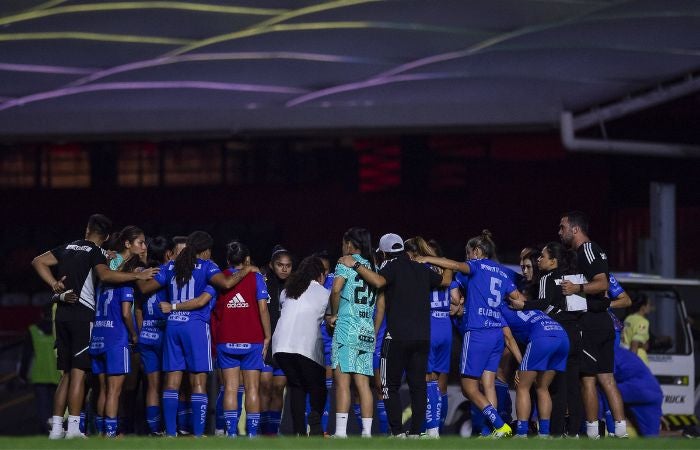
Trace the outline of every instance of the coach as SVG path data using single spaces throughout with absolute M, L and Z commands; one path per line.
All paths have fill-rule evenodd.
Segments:
M 423 428 L 427 399 L 426 378 L 427 362 L 430 345 L 430 290 L 442 285 L 442 277 L 426 265 L 415 262 L 405 253 L 403 240 L 397 234 L 385 234 L 379 241 L 379 250 L 383 252 L 387 262 L 378 274 L 360 265 L 351 257 L 342 257 L 340 262 L 355 269 L 368 283 L 377 288 L 385 288 L 386 314 L 386 332 L 381 353 L 381 377 L 382 389 L 392 435 L 396 436 L 402 434 L 402 410 L 399 392 L 402 376 L 405 371 L 411 399 L 412 418 L 409 435 L 419 435 Z
M 582 394 L 586 419 L 587 434 L 589 438 L 598 439 L 598 411 L 599 407 L 596 380 L 600 384 L 608 400 L 615 422 L 615 437 L 627 437 L 625 414 L 622 400 L 613 375 L 615 334 L 612 320 L 607 311 L 611 301 L 606 295 L 609 285 L 609 272 L 607 256 L 597 244 L 591 241 L 588 235 L 588 217 L 580 211 L 570 211 L 561 216 L 558 234 L 563 244 L 577 253 L 577 271 L 585 276 L 585 282 L 578 285 L 566 280 L 561 283 L 563 295 L 579 294 L 586 297 L 586 309 L 579 319 L 582 340 L 581 368 L 580 366 Z

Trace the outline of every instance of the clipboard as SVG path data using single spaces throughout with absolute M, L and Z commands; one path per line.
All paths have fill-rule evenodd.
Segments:
M 573 294 L 566 296 L 567 311 L 587 311 L 587 304 L 585 295 Z M 586 277 L 582 274 L 576 274 L 574 275 L 566 275 L 561 279 L 554 280 L 556 285 L 560 285 L 564 281 L 569 281 L 574 284 L 582 284 L 587 283 Z

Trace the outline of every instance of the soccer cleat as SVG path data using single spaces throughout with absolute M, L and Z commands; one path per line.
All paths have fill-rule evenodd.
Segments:
M 527 434 L 517 434 L 512 437 L 515 439 L 527 439 Z
M 65 439 L 88 439 L 88 438 L 84 433 L 77 431 L 79 432 L 66 432 L 65 437 Z
M 222 437 L 226 435 L 226 434 L 225 430 L 221 429 L 216 429 L 214 435 L 214 436 L 218 437 Z
M 504 423 L 504 425 L 499 428 L 493 430 L 492 434 L 491 432 L 491 437 L 495 439 L 498 439 L 512 436 L 512 430 L 510 426 L 508 424 Z
M 60 432 L 56 433 L 55 433 L 52 431 L 49 435 L 49 439 L 52 440 L 56 440 L 63 439 L 65 436 L 65 431 L 61 430 Z

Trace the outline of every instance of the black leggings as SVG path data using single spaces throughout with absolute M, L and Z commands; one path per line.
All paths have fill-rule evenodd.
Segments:
M 275 353 L 274 357 L 287 378 L 287 387 L 290 393 L 290 404 L 294 435 L 306 435 L 305 417 L 306 395 L 309 394 L 311 410 L 308 417 L 308 423 L 311 435 L 323 435 L 321 424 L 321 418 L 326 400 L 327 390 L 325 383 L 325 368 L 312 360 L 300 354 L 284 353 Z
M 580 387 L 580 378 L 581 333 L 578 324 L 566 321 L 560 323 L 569 336 L 570 346 L 566 369 L 566 373 L 557 373 L 550 387 L 550 391 L 552 398 L 552 409 L 550 429 L 552 435 L 561 435 L 566 432 L 571 436 L 579 434 L 583 412 L 583 406 Z M 565 418 L 568 411 L 568 428 Z

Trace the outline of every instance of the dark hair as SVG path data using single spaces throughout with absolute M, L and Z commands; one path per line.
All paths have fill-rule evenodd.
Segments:
M 292 256 L 291 253 L 285 248 L 280 244 L 278 244 L 273 247 L 272 252 L 270 259 L 270 263 L 273 263 L 278 260 L 284 256 L 288 256 L 291 260 Z
M 483 253 L 487 259 L 494 259 L 496 252 L 496 246 L 492 238 L 492 234 L 488 229 L 484 229 L 480 235 L 475 237 L 470 238 L 467 243 L 467 249 L 472 250 L 478 248 L 482 250 Z
M 629 308 L 630 313 L 636 313 L 644 306 L 649 304 L 649 300 L 650 300 L 648 296 L 644 294 L 640 294 L 632 300 L 632 303 Z
M 406 251 L 413 253 L 419 256 L 437 256 L 433 248 L 420 236 L 418 236 L 409 239 L 404 242 L 404 247 Z
M 245 245 L 238 241 L 232 241 L 227 244 L 226 248 L 227 252 L 227 261 L 229 265 L 234 266 L 240 265 L 244 262 L 246 258 L 250 256 L 249 248 Z
M 185 247 L 178 256 L 175 261 L 175 273 L 177 286 L 182 286 L 190 279 L 197 259 L 197 254 L 210 249 L 213 247 L 213 239 L 209 234 L 203 231 L 195 231 L 188 236 Z
M 371 245 L 371 236 L 368 230 L 358 227 L 352 227 L 343 234 L 343 241 L 352 243 L 353 246 L 360 251 L 360 255 L 369 262 L 373 271 L 375 267 L 373 255 L 373 251 Z
M 296 299 L 300 297 L 308 288 L 312 280 L 318 279 L 325 271 L 325 269 L 321 259 L 315 256 L 310 256 L 303 259 L 296 270 L 289 277 L 286 282 L 285 287 L 287 298 Z
M 436 256 L 441 257 L 445 256 L 441 246 L 439 244 L 437 240 L 433 239 L 428 239 L 427 243 L 433 250 Z
M 561 219 L 562 218 L 566 217 L 571 227 L 578 226 L 584 234 L 588 235 L 589 227 L 589 217 L 584 213 L 580 211 L 574 210 L 565 213 L 561 215 Z
M 157 236 L 149 240 L 147 247 L 147 254 L 148 258 L 147 267 L 155 267 L 159 266 L 165 262 L 165 257 L 168 250 L 172 251 L 173 246 L 171 248 L 172 241 L 162 236 Z
M 170 241 L 169 243 L 168 250 L 173 251 L 174 251 L 176 246 L 180 244 L 186 244 L 187 240 L 187 236 L 174 236 Z
M 105 238 L 110 234 L 113 225 L 111 220 L 107 217 L 101 214 L 94 214 L 89 217 L 87 228 L 89 233 L 93 233 Z
M 331 259 L 329 254 L 327 250 L 320 250 L 320 251 L 313 253 L 311 256 L 319 258 L 323 260 L 326 260 L 330 262 Z
M 545 245 L 545 248 L 549 254 L 550 258 L 557 260 L 558 270 L 564 274 L 572 274 L 576 273 L 576 265 L 577 257 L 575 251 L 567 248 L 561 243 L 556 241 L 551 241 Z
M 122 229 L 112 241 L 112 248 L 118 252 L 124 251 L 126 247 L 125 244 L 126 241 L 132 242 L 140 235 L 144 234 L 143 230 L 133 225 L 128 225 Z

